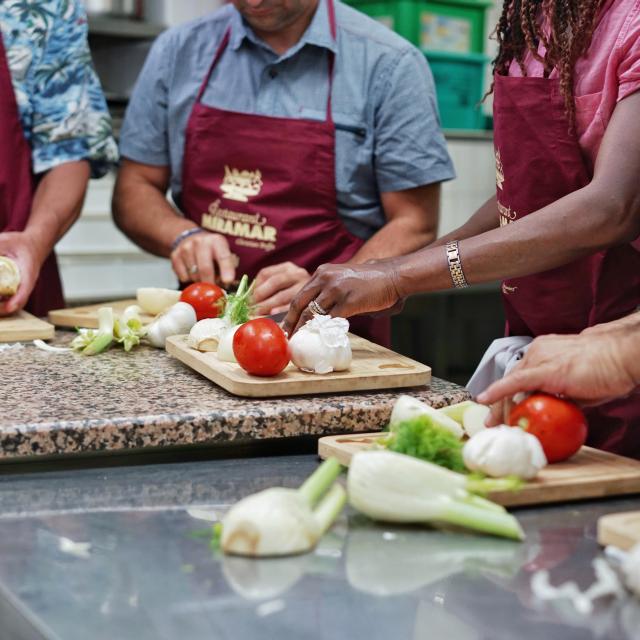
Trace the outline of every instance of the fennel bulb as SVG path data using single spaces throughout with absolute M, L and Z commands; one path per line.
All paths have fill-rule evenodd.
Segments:
M 349 322 L 343 318 L 334 318 L 328 315 L 316 315 L 296 332 L 289 341 L 291 360 L 300 370 L 311 373 L 322 374 L 346 370 L 350 367 L 352 359 L 352 352 L 348 334 Z
M 161 348 L 165 348 L 166 338 L 170 336 L 188 333 L 196 322 L 196 313 L 192 306 L 184 302 L 178 302 L 158 316 L 147 328 L 147 332 L 146 336 L 148 340 L 154 347 Z
M 514 475 L 526 480 L 534 478 L 542 468 L 546 466 L 547 461 L 540 442 L 535 436 L 518 427 L 502 425 L 476 433 L 463 447 L 463 458 L 468 470 L 477 471 L 496 478 Z
M 460 424 L 440 411 L 435 409 L 416 398 L 406 395 L 401 395 L 395 402 L 391 415 L 389 425 L 391 431 L 394 431 L 394 427 L 399 423 L 410 420 L 419 416 L 424 415 L 432 419 L 435 424 L 449 431 L 458 438 L 461 439 L 464 433 Z
M 329 459 L 322 464 L 299 489 L 273 488 L 248 496 L 232 507 L 222 519 L 221 549 L 228 554 L 256 557 L 293 555 L 306 552 L 313 548 L 339 515 L 346 501 L 346 494 L 340 484 L 333 484 L 342 470 L 336 459 Z
M 360 451 L 353 456 L 348 473 L 348 493 L 350 504 L 360 512 L 376 520 L 405 523 L 448 523 L 499 536 L 520 540 L 524 538 L 524 534 L 517 520 L 500 506 L 473 494 L 477 492 L 509 487 L 509 481 L 483 480 L 472 479 L 439 466 L 401 454 L 388 451 Z
M 490 407 L 476 403 L 474 403 L 464 411 L 462 423 L 466 434 L 470 437 L 487 429 L 485 422 L 490 412 Z
M 154 316 L 161 313 L 179 301 L 180 301 L 181 291 L 162 288 L 145 287 L 137 289 L 137 300 L 138 304 L 144 312 Z
M 220 336 L 217 351 L 217 356 L 221 361 L 234 363 L 238 363 L 233 350 L 233 339 L 236 332 L 242 325 L 238 324 L 227 328 L 223 330 Z

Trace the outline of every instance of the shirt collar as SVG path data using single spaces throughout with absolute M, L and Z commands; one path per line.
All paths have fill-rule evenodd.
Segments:
M 283 55 L 282 59 L 290 57 L 296 53 L 307 44 L 324 48 L 337 54 L 337 44 L 332 36 L 328 12 L 327 0 L 319 0 L 318 7 L 309 26 L 298 43 Z M 232 14 L 231 25 L 230 47 L 234 50 L 238 50 L 246 41 L 270 49 L 264 42 L 257 37 L 238 11 L 234 9 Z

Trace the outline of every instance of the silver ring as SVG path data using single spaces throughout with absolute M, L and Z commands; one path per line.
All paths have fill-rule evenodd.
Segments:
M 322 315 L 320 316 L 328 315 L 328 312 L 324 310 L 322 306 L 315 300 L 313 300 L 309 303 L 308 308 L 312 314 L 317 315 Z
M 195 275 L 197 272 L 198 274 L 198 267 L 197 265 L 193 265 L 189 267 L 189 274 L 191 275 Z

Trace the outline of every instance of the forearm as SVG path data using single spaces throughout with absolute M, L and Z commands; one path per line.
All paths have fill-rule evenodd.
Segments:
M 524 276 L 555 268 L 596 252 L 630 240 L 640 234 L 640 221 L 627 212 L 620 212 L 618 205 L 589 185 L 514 223 L 460 241 L 460 252 L 463 269 L 468 283 L 474 284 Z M 449 288 L 452 284 L 443 247 L 432 247 L 398 260 L 397 285 L 403 295 Z
M 356 264 L 361 264 L 374 259 L 391 258 L 408 254 L 430 244 L 436 237 L 437 230 L 435 226 L 430 229 L 420 229 L 410 220 L 399 218 L 389 222 L 365 243 L 350 261 Z
M 73 224 L 80 214 L 83 204 L 90 173 L 89 163 L 85 161 L 64 163 L 47 172 L 41 179 L 38 184 L 34 195 L 30 217 L 24 232 L 36 250 L 37 258 L 41 264 L 50 253 L 55 245 Z
M 179 215 L 166 199 L 165 192 L 156 185 L 136 176 L 121 175 L 117 180 L 113 198 L 113 213 L 116 224 L 127 236 L 146 251 L 162 257 L 169 257 L 171 253 L 171 246 L 176 237 L 185 230 L 197 226 L 194 222 Z
M 443 246 L 448 242 L 452 240 L 462 240 L 476 236 L 496 228 L 499 226 L 499 222 L 497 204 L 497 199 L 495 195 L 485 202 L 469 219 L 467 222 L 453 231 L 441 237 L 430 246 L 433 247 Z

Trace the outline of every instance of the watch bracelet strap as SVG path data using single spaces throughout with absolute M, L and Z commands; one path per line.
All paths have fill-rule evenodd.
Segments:
M 469 286 L 464 275 L 459 252 L 459 244 L 457 240 L 454 240 L 447 243 L 445 247 L 450 274 L 455 288 L 465 288 Z
M 205 232 L 204 228 L 197 226 L 199 227 L 194 227 L 186 230 L 180 233 L 174 240 L 171 245 L 171 252 L 173 252 L 179 245 L 182 241 L 189 237 L 193 235 L 201 232 Z

